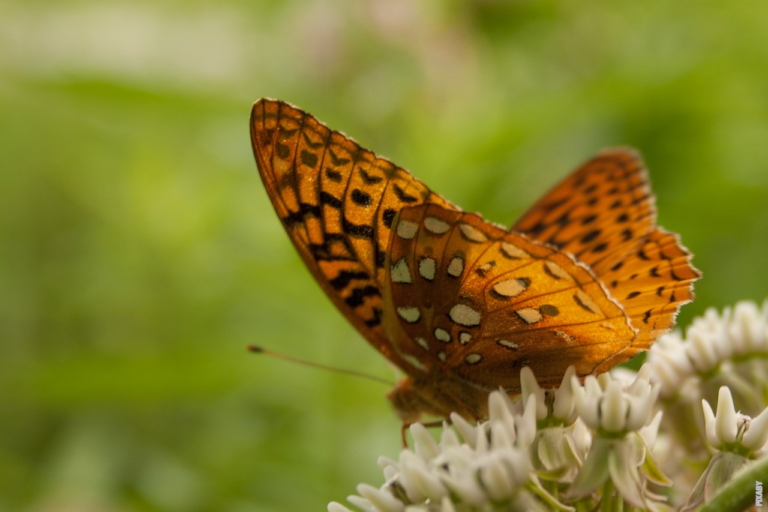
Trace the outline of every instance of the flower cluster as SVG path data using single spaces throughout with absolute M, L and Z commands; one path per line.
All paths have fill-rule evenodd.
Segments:
M 558 389 L 542 389 L 528 367 L 521 372 L 521 395 L 514 401 L 502 390 L 489 395 L 489 420 L 473 425 L 454 413 L 444 426 L 437 442 L 422 424 L 410 425 L 414 448 L 403 450 L 397 461 L 383 457 L 378 460 L 386 481 L 380 488 L 360 483 L 357 496 L 348 497 L 349 504 L 366 512 L 402 512 L 522 510 L 526 511 L 616 509 L 663 511 L 679 507 L 689 511 L 703 505 L 718 507 L 722 500 L 749 506 L 746 482 L 768 471 L 768 302 L 760 309 L 754 303 L 742 302 L 720 314 L 711 309 L 687 329 L 685 338 L 676 332 L 662 337 L 652 349 L 647 363 L 636 373 L 623 369 L 580 381 L 570 367 Z M 351 512 L 349 508 L 333 501 L 328 507 L 329 512 Z M 717 395 L 716 414 L 711 406 Z
M 768 395 L 768 300 L 759 308 L 754 302 L 738 302 L 733 308 L 726 307 L 720 315 L 714 308 L 708 309 L 703 317 L 696 318 L 686 331 L 685 339 L 678 331 L 660 337 L 648 353 L 648 361 L 653 370 L 653 380 L 661 384 L 662 398 L 669 401 L 685 399 L 696 404 L 703 398 L 713 401 L 721 386 L 726 385 L 736 397 L 741 409 L 749 414 L 758 414 L 765 406 L 765 399 Z

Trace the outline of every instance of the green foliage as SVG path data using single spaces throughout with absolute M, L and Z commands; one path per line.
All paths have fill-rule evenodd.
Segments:
M 378 385 L 246 354 L 245 344 L 256 343 L 310 360 L 390 376 L 388 368 L 327 301 L 298 258 L 267 200 L 251 155 L 247 121 L 251 103 L 263 95 L 291 102 L 399 163 L 449 199 L 494 221 L 511 224 L 536 198 L 574 166 L 605 146 L 632 145 L 645 154 L 658 200 L 660 225 L 680 233 L 705 278 L 697 284 L 697 302 L 683 309 L 682 324 L 706 307 L 768 296 L 768 143 L 768 35 L 765 3 L 646 2 L 420 1 L 326 2 L 81 2 L 9 2 L 0 15 L 0 408 L 0 509 L 197 510 L 321 510 L 327 502 L 353 492 L 354 483 L 380 478 L 370 463 L 379 453 L 397 454 L 400 428 Z

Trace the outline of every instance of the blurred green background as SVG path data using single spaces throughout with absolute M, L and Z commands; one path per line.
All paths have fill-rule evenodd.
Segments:
M 537 197 L 575 166 L 605 146 L 632 145 L 644 153 L 658 198 L 660 225 L 680 233 L 705 277 L 696 287 L 698 299 L 679 316 L 683 326 L 706 308 L 768 296 L 768 10 L 763 0 L 720 2 L 649 0 L 643 2 L 369 0 L 133 2 L 83 0 L 26 2 L 7 0 L 0 5 L 0 491 L 1 511 L 275 511 L 324 510 L 328 500 L 342 500 L 360 482 L 381 483 L 377 455 L 398 456 L 399 424 L 384 397 L 385 385 L 246 354 L 245 344 L 257 343 L 312 361 L 361 370 L 391 379 L 394 373 L 335 310 L 303 266 L 274 214 L 253 163 L 247 124 L 251 103 L 263 95 L 289 101 L 403 166 L 446 197 L 497 222 L 511 224 Z

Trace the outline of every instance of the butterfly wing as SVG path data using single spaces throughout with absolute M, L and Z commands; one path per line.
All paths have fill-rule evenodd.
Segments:
M 307 113 L 283 102 L 262 98 L 253 105 L 250 124 L 253 149 L 259 171 L 273 205 L 289 236 L 312 274 L 336 306 L 370 343 L 390 357 L 389 343 L 381 327 L 382 299 L 380 287 L 392 222 L 397 212 L 405 206 L 433 202 L 451 210 L 456 208 L 429 189 L 405 170 L 361 147 L 353 140 L 329 128 Z
M 621 148 L 603 151 L 577 169 L 553 188 L 531 207 L 512 227 L 513 231 L 524 233 L 535 240 L 552 245 L 575 256 L 578 260 L 589 265 L 598 276 L 636 249 L 655 227 L 656 214 L 655 199 L 650 189 L 647 172 L 638 154 L 634 150 Z
M 462 381 L 472 387 L 490 390 L 499 388 L 519 389 L 519 371 L 524 366 L 531 367 L 542 385 L 558 384 L 569 365 L 575 365 L 579 375 L 588 375 L 616 353 L 628 348 L 637 334 L 619 305 L 609 296 L 594 274 L 568 254 L 486 222 L 478 215 L 447 210 L 437 205 L 425 205 L 403 209 L 396 219 L 386 266 L 387 277 L 384 284 L 386 328 L 396 351 L 418 361 L 425 373 Z M 474 404 L 477 410 L 482 410 L 482 404 Z
M 674 326 L 677 314 L 681 306 L 692 301 L 694 297 L 693 282 L 702 275 L 691 263 L 692 256 L 680 243 L 678 235 L 667 232 L 660 228 L 655 228 L 645 239 L 636 251 L 604 272 L 600 277 L 610 293 L 621 304 L 639 333 L 631 348 L 619 355 L 620 361 L 610 361 L 608 368 L 598 368 L 603 372 L 615 364 L 632 357 L 642 350 L 647 350 L 656 339 Z
M 639 334 L 633 345 L 597 371 L 603 371 L 649 347 L 654 340 L 672 327 L 679 308 L 693 299 L 693 282 L 702 275 L 690 262 L 692 256 L 680 243 L 677 235 L 666 232 L 656 226 L 656 211 L 646 169 L 639 155 L 631 149 L 620 148 L 602 152 L 569 175 L 528 210 L 512 229 L 540 242 L 550 244 L 575 256 L 578 261 L 585 263 L 623 307 Z

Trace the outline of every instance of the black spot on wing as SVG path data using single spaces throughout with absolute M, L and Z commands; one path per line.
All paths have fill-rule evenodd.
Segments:
M 408 203 L 413 203 L 418 201 L 418 198 L 408 195 L 396 182 L 393 186 L 396 195 L 401 202 Z
M 653 310 L 647 310 L 644 315 L 643 320 L 643 322 L 647 324 L 649 319 L 651 315 L 651 311 Z
M 343 205 L 342 201 L 329 193 L 325 191 L 320 191 L 320 201 L 321 203 L 332 207 L 337 209 L 341 209 Z
M 352 280 L 366 280 L 370 278 L 369 273 L 362 271 L 351 271 L 343 270 L 334 278 L 328 281 L 334 289 L 339 290 L 347 287 Z
M 337 183 L 341 182 L 342 178 L 342 177 L 341 173 L 330 168 L 326 168 L 325 173 L 326 177 L 330 180 Z
M 548 304 L 547 304 L 540 306 L 539 311 L 543 314 L 552 317 L 559 315 L 559 310 L 556 306 Z
M 366 326 L 371 327 L 375 327 L 381 324 L 382 309 L 377 308 L 373 308 L 373 316 L 365 321 Z
M 307 132 L 302 132 L 302 135 L 305 142 L 311 149 L 318 149 L 326 144 L 324 143 L 326 142 L 313 142 L 306 133 Z
M 338 167 L 347 164 L 350 160 L 346 158 L 339 158 L 332 149 L 329 148 L 328 152 L 331 158 L 331 161 L 333 165 Z
M 276 145 L 277 155 L 282 159 L 288 159 L 290 156 L 291 151 L 290 150 L 289 146 L 285 145 L 286 144 L 277 143 Z
M 596 229 L 592 231 L 591 231 L 584 236 L 582 238 L 580 242 L 584 244 L 588 243 L 596 239 L 601 234 L 601 230 L 600 229 Z
M 361 225 L 355 224 L 351 222 L 344 218 L 342 222 L 342 227 L 344 232 L 351 236 L 373 240 L 374 238 L 374 230 L 372 226 L 366 225 Z
M 358 170 L 361 177 L 364 183 L 369 185 L 379 183 L 384 179 L 381 177 L 372 175 L 367 172 L 364 169 L 360 168 Z
M 384 224 L 387 228 L 391 228 L 394 219 L 397 213 L 395 209 L 390 208 L 386 208 L 382 215 L 382 219 Z
M 352 201 L 358 205 L 366 207 L 371 205 L 372 199 L 370 195 L 358 189 L 354 189 L 351 195 Z
M 366 286 L 353 289 L 351 294 L 344 300 L 350 307 L 355 308 L 363 304 L 365 297 L 372 296 L 380 296 L 380 292 L 378 288 L 374 286 L 370 285 L 366 285 Z
M 314 167 L 318 161 L 318 156 L 310 152 L 303 148 L 300 154 L 300 159 L 303 164 L 309 167 Z

